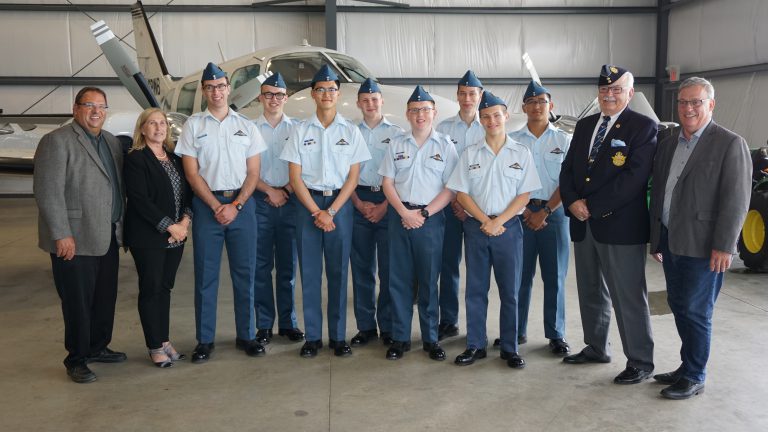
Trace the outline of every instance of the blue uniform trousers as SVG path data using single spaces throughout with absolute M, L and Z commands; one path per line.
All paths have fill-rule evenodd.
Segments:
M 215 339 L 217 308 L 217 301 L 222 252 L 226 244 L 230 275 L 232 280 L 236 331 L 237 338 L 247 340 L 255 339 L 254 321 L 255 315 L 253 307 L 253 285 L 255 272 L 257 247 L 255 205 L 253 199 L 249 198 L 233 222 L 228 225 L 221 225 L 215 220 L 213 211 L 199 198 L 194 197 L 192 203 L 194 215 L 193 234 L 194 267 L 195 281 L 195 302 L 196 336 L 199 343 L 212 343 Z M 236 197 L 227 198 L 215 195 L 221 203 L 231 203 Z
M 414 279 L 418 284 L 418 305 L 422 342 L 433 343 L 438 342 L 438 279 L 442 257 L 445 220 L 444 212 L 439 212 L 428 218 L 420 228 L 407 230 L 403 227 L 400 215 L 390 205 L 389 212 L 389 230 L 390 246 L 389 251 L 390 267 L 389 278 L 392 303 L 392 333 L 394 341 L 407 342 L 411 340 L 411 326 L 413 314 L 413 293 Z
M 391 316 L 391 302 L 389 290 L 389 258 L 388 213 L 377 223 L 371 223 L 360 212 L 354 209 L 354 224 L 352 238 L 352 249 L 351 262 L 353 286 L 354 309 L 358 330 L 363 331 L 376 330 L 378 320 L 378 327 L 381 332 L 391 333 L 392 329 Z M 378 204 L 385 200 L 383 192 L 373 192 L 363 186 L 357 189 L 357 195 L 362 200 Z M 377 261 L 378 263 L 379 289 L 378 303 L 376 295 L 376 281 Z
M 560 339 L 565 337 L 565 280 L 568 267 L 570 239 L 568 221 L 563 208 L 559 207 L 546 220 L 547 226 L 537 232 L 523 226 L 523 255 L 522 274 L 518 300 L 518 335 L 527 335 L 527 324 L 533 281 L 536 271 L 536 264 L 537 256 L 541 269 L 541 277 L 543 282 L 544 300 L 543 316 L 545 333 L 545 337 L 549 339 Z M 540 206 L 529 204 L 528 209 L 533 212 L 541 210 Z
M 712 331 L 712 320 L 714 305 L 722 286 L 723 274 L 710 271 L 709 266 L 710 258 L 701 258 L 676 255 L 669 251 L 667 229 L 662 227 L 660 247 L 663 257 L 663 265 L 667 287 L 667 301 L 674 315 L 676 327 L 681 340 L 680 354 L 682 363 L 682 377 L 694 382 L 703 383 L 706 377 L 706 365 L 709 356 Z
M 302 287 L 303 310 L 307 341 L 322 341 L 322 326 L 323 322 L 322 305 L 322 287 L 323 259 L 324 259 L 327 284 L 327 313 L 329 338 L 338 341 L 345 340 L 348 271 L 352 237 L 353 214 L 351 205 L 348 201 L 334 216 L 335 231 L 325 233 L 314 225 L 314 218 L 303 205 L 297 212 L 297 241 Z M 326 197 L 312 194 L 312 198 L 321 209 L 327 209 L 337 197 L 333 196 Z
M 278 327 L 282 329 L 294 328 L 298 327 L 294 304 L 295 272 L 297 261 L 296 232 L 295 232 L 297 201 L 294 195 L 290 196 L 286 204 L 280 207 L 273 207 L 265 201 L 266 194 L 257 190 L 253 195 L 258 228 L 257 243 L 256 273 L 254 285 L 254 291 L 256 318 L 256 328 L 261 329 L 272 329 L 275 319 L 275 306 L 277 307 Z M 275 281 L 273 289 L 272 272 L 275 268 Z
M 446 220 L 445 225 L 441 268 L 440 272 L 439 299 L 439 312 L 440 316 L 439 323 L 444 324 L 456 325 L 458 323 L 459 303 L 460 268 L 462 253 L 463 228 L 462 223 L 454 214 L 450 206 L 447 206 L 444 211 Z
M 519 217 L 515 217 L 505 224 L 506 231 L 500 236 L 490 237 L 481 232 L 479 220 L 469 217 L 464 223 L 467 268 L 466 287 L 467 348 L 485 348 L 487 344 L 486 324 L 491 271 L 493 269 L 500 296 L 500 328 L 501 350 L 508 352 L 517 352 L 517 299 L 521 275 L 522 257 L 522 229 Z

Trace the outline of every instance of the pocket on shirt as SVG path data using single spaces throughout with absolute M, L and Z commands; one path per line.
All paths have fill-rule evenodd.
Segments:
M 424 163 L 425 167 L 436 171 L 440 173 L 442 173 L 445 169 L 446 165 L 444 161 L 440 161 L 430 158 L 426 158 Z
M 352 145 L 333 145 L 331 149 L 334 158 L 341 166 L 345 167 L 350 165 L 351 156 L 353 152 Z
M 548 153 L 544 155 L 544 162 L 547 173 L 552 180 L 559 181 L 559 177 L 562 163 L 564 159 L 564 154 L 558 154 Z
M 522 179 L 523 175 L 522 169 L 517 169 L 508 167 L 503 170 L 503 174 L 506 178 L 516 181 L 514 182 L 518 182 Z
M 321 155 L 321 150 L 319 144 L 314 144 L 310 145 L 302 145 L 299 150 L 300 157 L 302 168 L 303 170 L 310 169 L 316 166 L 319 166 Z

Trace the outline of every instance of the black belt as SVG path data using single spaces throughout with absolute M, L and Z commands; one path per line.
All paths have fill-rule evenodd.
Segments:
M 530 199 L 529 202 L 529 204 L 534 206 L 543 207 L 548 203 L 548 200 L 534 199 Z
M 412 210 L 415 209 L 422 209 L 426 208 L 427 205 L 421 205 L 413 204 L 409 202 L 403 202 L 403 205 L 407 208 Z
M 310 193 L 310 194 L 315 195 L 328 197 L 333 196 L 337 196 L 340 191 L 340 189 L 328 190 L 320 190 L 308 189 Z
M 212 191 L 213 194 L 227 198 L 231 198 L 236 196 L 240 193 L 240 189 L 236 189 L 234 190 L 222 190 Z
M 356 190 L 360 191 L 373 192 L 382 192 L 382 190 L 381 186 L 366 186 L 360 185 L 356 187 Z

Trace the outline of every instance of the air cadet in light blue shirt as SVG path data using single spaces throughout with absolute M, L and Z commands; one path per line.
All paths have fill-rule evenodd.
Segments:
M 389 257 L 388 220 L 387 216 L 388 204 L 381 188 L 382 178 L 377 172 L 392 139 L 403 132 L 400 127 L 389 122 L 382 113 L 383 98 L 380 87 L 369 77 L 359 88 L 357 105 L 362 113 L 363 119 L 358 126 L 366 142 L 372 158 L 362 163 L 359 184 L 351 197 L 355 209 L 351 261 L 353 288 L 354 309 L 358 332 L 351 340 L 352 346 L 360 346 L 378 338 L 377 325 L 383 342 L 388 345 L 392 343 L 391 330 L 392 332 L 389 286 Z M 378 264 L 379 288 L 378 302 L 376 294 L 376 282 L 377 262 Z
M 347 202 L 358 183 L 361 162 L 371 158 L 359 129 L 336 112 L 340 83 L 337 75 L 327 64 L 318 70 L 311 83 L 313 99 L 317 107 L 315 115 L 296 126 L 280 158 L 289 162 L 290 182 L 302 206 L 297 213 L 297 240 L 301 277 L 306 341 L 300 352 L 301 357 L 315 357 L 322 346 L 322 264 L 324 260 L 328 291 L 327 314 L 330 345 L 336 356 L 349 356 L 353 352 L 345 340 L 348 267 L 352 240 L 353 208 Z
M 460 204 L 454 199 L 451 203 L 451 207 L 445 211 L 446 215 L 446 221 L 444 247 L 441 269 L 439 294 L 440 312 L 439 339 L 458 335 L 459 290 L 461 257 L 462 257 L 463 222 L 467 216 Z M 458 114 L 441 122 L 436 129 L 440 132 L 448 135 L 455 146 L 459 156 L 465 148 L 483 140 L 484 132 L 478 118 L 477 107 L 483 92 L 483 86 L 472 70 L 468 70 L 458 83 L 457 94 L 460 110 Z
M 565 279 L 568 267 L 570 238 L 567 218 L 562 207 L 559 191 L 560 166 L 570 146 L 571 136 L 553 126 L 548 119 L 553 106 L 550 92 L 535 81 L 531 81 L 523 97 L 523 110 L 528 118 L 527 124 L 519 130 L 508 134 L 512 139 L 526 146 L 532 154 L 543 187 L 531 193 L 531 199 L 523 215 L 523 259 L 522 276 L 518 300 L 518 343 L 526 342 L 528 314 L 537 256 L 539 261 L 544 289 L 544 321 L 545 337 L 549 339 L 549 350 L 556 355 L 566 355 L 570 349 L 565 339 Z
M 255 122 L 269 149 L 262 155 L 261 177 L 254 193 L 258 231 L 257 239 L 258 245 L 256 273 L 254 288 L 257 332 L 256 337 L 260 344 L 269 344 L 273 335 L 272 329 L 275 319 L 275 307 L 277 307 L 278 325 L 278 334 L 295 342 L 303 340 L 304 335 L 298 327 L 294 304 L 295 272 L 297 258 L 295 230 L 297 202 L 289 184 L 288 163 L 279 159 L 296 121 L 284 114 L 283 109 L 288 97 L 286 91 L 287 87 L 280 72 L 270 76 L 262 83 L 259 100 L 263 107 L 263 113 Z M 275 268 L 275 286 L 273 292 L 272 275 Z
M 392 302 L 392 332 L 393 342 L 385 357 L 392 360 L 400 359 L 410 347 L 413 306 L 413 280 L 418 282 L 418 306 L 423 350 L 428 352 L 431 359 L 440 361 L 445 359 L 445 352 L 438 343 L 438 301 L 437 284 L 442 255 L 445 218 L 443 209 L 453 197 L 453 193 L 444 186 L 458 159 L 455 148 L 446 135 L 434 131 L 433 123 L 436 113 L 434 99 L 418 85 L 407 103 L 406 115 L 412 130 L 393 139 L 378 171 L 383 177 L 383 188 L 390 206 L 389 213 L 390 262 L 389 283 Z
M 509 119 L 506 103 L 486 90 L 483 95 L 480 104 L 480 119 L 486 132 L 484 140 L 466 149 L 462 154 L 448 184 L 449 188 L 457 192 L 457 198 L 470 216 L 464 222 L 467 268 L 466 289 L 467 342 L 465 351 L 456 358 L 455 363 L 459 365 L 468 365 L 487 356 L 486 322 L 491 270 L 493 268 L 501 301 L 500 314 L 501 358 L 507 360 L 508 367 L 523 368 L 526 362 L 517 354 L 517 294 L 520 280 L 522 245 L 522 230 L 520 217 L 528 201 L 530 192 L 541 187 L 533 160 L 528 149 L 506 136 L 505 122 Z
M 253 288 L 256 262 L 256 218 L 254 201 L 251 196 L 259 179 L 260 155 L 267 148 L 254 123 L 228 107 L 230 88 L 226 73 L 210 62 L 202 74 L 201 85 L 208 106 L 205 111 L 194 114 L 185 123 L 175 151 L 182 159 L 186 176 L 195 194 L 192 204 L 195 220 L 193 226 L 195 289 L 196 336 L 198 343 L 192 355 L 192 362 L 204 362 L 210 359 L 214 348 L 218 288 L 222 249 L 226 245 L 234 294 L 236 330 L 236 346 L 251 356 L 265 355 L 264 347 L 255 340 Z

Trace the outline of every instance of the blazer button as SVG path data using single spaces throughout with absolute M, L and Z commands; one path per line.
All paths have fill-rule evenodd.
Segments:
M 591 181 L 590 180 L 590 178 L 588 177 L 584 180 L 587 182 Z

